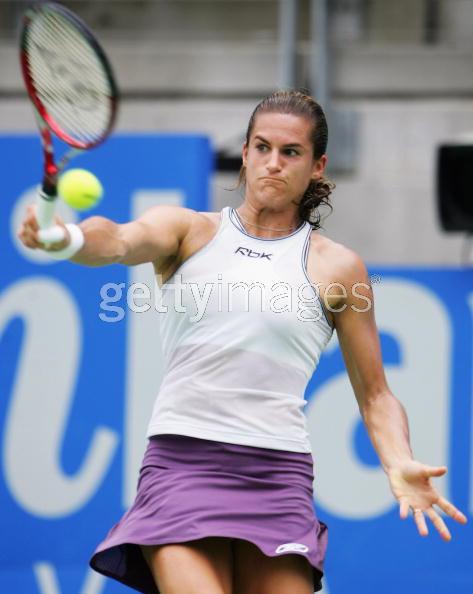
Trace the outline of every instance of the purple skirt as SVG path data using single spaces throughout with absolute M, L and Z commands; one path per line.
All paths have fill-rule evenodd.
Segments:
M 160 594 L 138 545 L 153 545 L 185 542 L 210 536 L 244 539 L 253 543 L 266 555 L 271 557 L 287 554 L 298 554 L 307 558 L 313 569 L 314 591 L 320 590 L 327 539 L 327 528 L 315 515 L 313 501 L 313 461 L 311 453 L 300 453 L 226 443 L 178 435 L 159 435 L 150 439 L 141 467 L 136 498 L 133 504 L 98 547 L 90 561 L 90 566 L 95 570 L 145 594 Z

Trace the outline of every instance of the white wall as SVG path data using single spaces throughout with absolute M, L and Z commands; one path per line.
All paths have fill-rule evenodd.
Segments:
M 463 236 L 442 233 L 437 220 L 435 194 L 435 160 L 438 143 L 473 129 L 473 44 L 464 33 L 473 26 L 473 1 L 447 0 L 442 1 L 442 35 L 437 46 L 422 46 L 420 30 L 423 20 L 420 0 L 394 4 L 378 0 L 372 4 L 368 35 L 363 41 L 361 24 L 358 37 L 345 38 L 342 27 L 334 37 L 331 77 L 336 108 L 356 112 L 359 125 L 355 154 L 356 166 L 350 175 L 335 175 L 334 212 L 325 223 L 325 233 L 359 252 L 371 264 L 459 264 Z M 114 13 L 116 31 L 111 27 L 101 38 L 115 68 L 124 97 L 118 124 L 118 131 L 190 131 L 207 133 L 217 149 L 241 146 L 250 113 L 260 98 L 278 86 L 277 3 L 271 0 L 258 2 L 170 2 L 163 6 L 145 2 L 142 15 L 131 2 L 128 11 Z M 0 38 L 0 131 L 35 131 L 35 124 L 23 89 L 15 42 Z M 310 48 L 307 41 L 307 3 L 301 3 L 298 71 L 302 82 L 306 80 Z M 223 189 L 234 185 L 235 176 L 218 175 L 214 184 L 214 208 L 239 203 L 240 194 Z M 100 23 L 100 3 L 90 3 L 84 17 Z M 124 24 L 129 17 L 135 38 L 122 36 Z M 144 34 L 137 40 L 138 25 Z M 404 24 L 412 29 L 400 31 Z
M 473 103 L 468 100 L 435 100 L 403 101 L 360 100 L 344 104 L 359 113 L 360 125 L 356 172 L 351 176 L 334 176 L 337 187 L 333 196 L 334 212 L 328 217 L 324 226 L 326 234 L 358 251 L 368 262 L 396 264 L 459 264 L 463 239 L 461 235 L 441 233 L 437 220 L 435 200 L 435 156 L 438 143 L 473 129 Z M 240 144 L 254 103 L 250 100 L 218 101 L 203 100 L 183 101 L 125 102 L 121 110 L 118 131 L 194 131 L 209 134 L 215 145 Z M 0 130 L 34 131 L 34 121 L 27 101 L 5 100 L 0 103 Z M 215 178 L 214 205 L 216 209 L 225 204 L 237 204 L 240 199 L 239 192 L 227 192 L 224 188 L 234 186 L 235 176 L 219 176 Z

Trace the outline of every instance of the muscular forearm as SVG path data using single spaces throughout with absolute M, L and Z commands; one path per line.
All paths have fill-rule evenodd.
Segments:
M 409 429 L 407 416 L 404 408 L 397 398 L 395 398 L 391 392 L 385 391 L 370 399 L 362 408 L 361 413 L 369 435 L 386 473 L 392 468 L 412 458 L 412 453 L 409 440 Z
M 181 243 L 191 227 L 195 212 L 177 207 L 157 206 L 150 209 L 137 220 L 122 224 L 118 224 L 111 220 L 99 216 L 87 218 L 79 225 L 65 225 L 59 216 L 55 218 L 55 226 L 62 229 L 63 240 L 52 243 L 46 243 L 47 238 L 53 236 L 49 232 L 42 238 L 37 219 L 35 205 L 30 205 L 17 235 L 25 246 L 32 249 L 41 249 L 49 252 L 53 258 L 61 260 L 66 259 L 75 263 L 93 267 L 116 263 L 120 263 L 129 266 L 152 262 L 161 257 L 176 256 Z
M 79 225 L 84 234 L 85 242 L 81 250 L 71 258 L 71 261 L 80 264 L 93 267 L 116 263 L 122 261 L 126 254 L 126 243 L 120 238 L 119 231 L 119 225 L 112 221 L 103 217 L 95 216 L 85 220 Z

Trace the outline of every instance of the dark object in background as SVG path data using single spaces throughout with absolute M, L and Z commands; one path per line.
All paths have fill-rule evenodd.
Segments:
M 459 144 L 439 146 L 437 160 L 437 197 L 438 211 L 442 228 L 448 232 L 464 232 L 473 233 L 473 145 Z

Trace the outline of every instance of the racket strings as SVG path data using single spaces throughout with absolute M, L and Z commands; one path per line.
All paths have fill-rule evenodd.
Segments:
M 94 137 L 94 131 L 102 127 L 103 114 L 100 109 L 100 100 L 103 95 L 109 95 L 109 89 L 103 84 L 104 80 L 102 72 L 97 72 L 97 59 L 92 49 L 88 47 L 74 29 L 65 30 L 63 26 L 58 26 L 57 20 L 49 19 L 49 24 L 53 24 L 54 28 L 42 28 L 44 32 L 42 46 L 36 66 L 43 82 L 41 93 L 45 101 L 49 100 L 49 110 L 53 110 L 57 120 L 61 115 L 69 131 L 77 133 L 80 138 L 86 138 L 90 135 Z M 63 50 L 61 54 L 49 48 L 58 46 Z M 37 48 L 40 42 L 35 42 Z M 79 61 L 76 56 L 81 56 Z
M 76 26 L 61 15 L 54 12 L 47 11 L 40 14 L 32 22 L 26 42 L 27 60 L 31 78 L 38 97 L 52 118 L 66 134 L 81 142 L 90 143 L 99 139 L 107 132 L 112 115 L 112 103 L 113 89 L 107 73 L 95 49 Z

